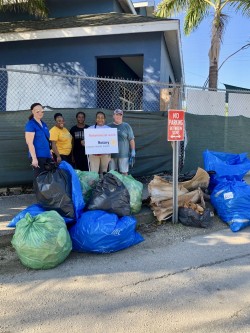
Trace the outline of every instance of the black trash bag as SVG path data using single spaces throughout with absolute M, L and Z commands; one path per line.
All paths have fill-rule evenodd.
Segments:
M 38 175 L 34 182 L 34 189 L 36 196 L 37 201 L 44 209 L 49 210 L 54 210 L 58 212 L 61 216 L 74 219 L 74 208 L 72 200 L 72 187 L 71 176 L 68 171 L 61 169 L 57 168 L 56 164 L 51 163 L 46 166 L 46 171 L 45 171 Z
M 102 210 L 110 213 L 114 213 L 119 216 L 127 216 L 131 215 L 130 208 L 130 196 L 128 191 L 122 182 L 115 176 L 113 174 L 107 173 L 97 184 L 95 189 L 93 190 L 91 198 L 88 205 L 88 210 Z
M 193 170 L 191 171 L 189 171 L 183 174 L 179 174 L 178 177 L 178 182 L 182 182 L 190 180 L 195 176 L 197 171 Z M 158 176 L 160 176 L 162 178 L 171 182 L 173 181 L 173 176 L 170 174 L 158 174 Z
M 191 208 L 181 207 L 178 210 L 178 218 L 179 222 L 186 226 L 204 228 L 209 228 L 212 226 L 213 222 L 213 218 L 214 214 L 212 210 L 208 208 L 205 209 L 203 214 L 199 214 Z

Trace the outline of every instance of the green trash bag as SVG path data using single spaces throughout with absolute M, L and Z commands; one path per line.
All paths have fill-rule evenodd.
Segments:
M 16 251 L 19 258 L 24 265 L 33 269 L 49 269 L 55 267 L 64 261 L 71 251 L 72 249 L 72 242 L 65 223 L 62 217 L 55 211 L 47 211 L 32 217 L 28 212 L 24 218 L 19 221 L 16 226 L 15 233 L 11 242 Z
M 124 185 L 127 189 L 130 195 L 130 206 L 132 214 L 135 214 L 140 212 L 142 204 L 142 198 L 143 184 L 140 182 L 136 180 L 130 175 L 123 175 L 117 172 L 117 171 L 112 170 L 108 172 L 111 173 L 119 179 Z
M 92 191 L 95 187 L 97 183 L 99 180 L 99 175 L 97 172 L 89 171 L 84 171 L 76 170 L 76 172 L 80 181 L 83 197 L 85 202 L 88 202 L 91 197 Z

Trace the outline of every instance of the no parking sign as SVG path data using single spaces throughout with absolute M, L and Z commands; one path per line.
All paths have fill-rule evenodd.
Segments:
M 185 118 L 185 111 L 183 110 L 169 110 L 168 113 L 168 141 L 184 141 L 184 136 Z

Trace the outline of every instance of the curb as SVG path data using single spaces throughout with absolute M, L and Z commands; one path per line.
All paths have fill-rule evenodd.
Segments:
M 140 212 L 139 213 L 134 215 L 137 221 L 137 226 L 136 224 L 137 229 L 140 225 L 150 224 L 156 221 L 156 219 L 151 209 L 147 206 L 143 205 Z M 7 246 L 11 244 L 11 240 L 15 232 L 15 228 L 7 228 L 7 226 L 9 222 L 3 222 L 1 227 L 4 227 L 4 229 L 0 231 L 0 248 L 3 247 Z

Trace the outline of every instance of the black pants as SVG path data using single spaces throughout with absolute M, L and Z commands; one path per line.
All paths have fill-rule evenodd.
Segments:
M 72 165 L 72 158 L 71 154 L 69 155 L 60 155 L 63 161 L 65 161 L 70 164 Z
M 83 171 L 89 171 L 89 165 L 88 160 L 86 155 L 85 155 L 78 157 L 80 156 L 75 157 L 75 167 L 74 165 L 75 169 L 77 169 Z
M 72 165 L 72 158 L 71 154 L 67 155 L 64 155 L 60 154 L 61 159 L 64 161 L 65 161 L 71 165 Z M 58 160 L 57 159 L 56 155 L 53 153 L 53 154 L 54 161 Z

